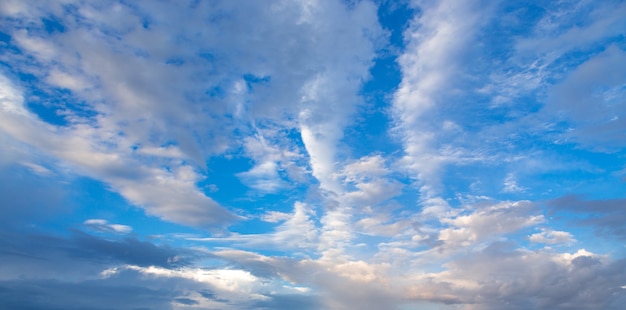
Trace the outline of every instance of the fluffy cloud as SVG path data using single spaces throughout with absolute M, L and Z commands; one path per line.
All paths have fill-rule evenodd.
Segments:
M 618 179 L 623 178 L 624 118 L 624 3 L 559 1 L 541 3 L 468 1 L 269 1 L 170 1 L 131 3 L 116 1 L 7 2 L 0 3 L 0 185 L 0 259 L 0 308 L 319 309 L 599 309 L 619 309 L 624 303 L 624 199 Z
M 489 14 L 489 10 L 479 10 L 479 4 L 471 1 L 461 3 L 452 1 L 433 4 L 418 3 L 425 13 L 415 17 L 410 28 L 405 31 L 406 49 L 398 60 L 401 67 L 402 81 L 394 95 L 393 109 L 398 131 L 404 144 L 405 164 L 412 176 L 420 182 L 422 193 L 428 198 L 439 195 L 441 191 L 441 169 L 447 163 L 460 160 L 454 146 L 441 144 L 440 135 L 447 134 L 441 127 L 454 128 L 453 122 L 439 117 L 438 110 L 443 108 L 445 96 L 460 78 L 455 73 L 461 64 L 462 53 L 472 41 L 471 40 L 483 19 L 479 18 L 480 14 Z
M 58 128 L 41 120 L 24 106 L 24 99 L 15 88 L 4 76 L 0 81 L 9 93 L 3 96 L 0 118 L 2 122 L 1 129 L 19 141 L 37 148 L 49 156 L 53 156 L 64 161 L 66 165 L 80 173 L 109 183 L 111 187 L 132 202 L 147 209 L 149 213 L 160 216 L 167 220 L 200 226 L 219 223 L 223 224 L 236 218 L 210 198 L 205 196 L 196 189 L 195 184 L 200 176 L 189 166 L 173 160 L 173 168 L 153 167 L 139 162 L 125 137 L 85 124 L 80 123 L 67 127 Z
M 529 236 L 529 240 L 532 242 L 550 244 L 570 243 L 575 241 L 575 240 L 570 233 L 563 231 L 558 231 L 543 229 L 540 233 L 536 233 Z
M 518 230 L 524 227 L 532 226 L 544 222 L 544 217 L 540 214 L 536 214 L 535 207 L 533 204 L 527 201 L 521 201 L 517 202 L 503 202 L 495 204 L 485 205 L 476 205 L 477 209 L 468 214 L 461 214 L 448 218 L 442 219 L 442 222 L 451 226 L 440 231 L 439 239 L 445 242 L 445 246 L 460 247 L 465 247 L 482 241 L 486 239 L 495 237 Z
M 536 308 L 569 309 L 575 308 L 586 309 L 606 308 L 617 309 L 619 300 L 623 300 L 625 292 L 620 288 L 622 282 L 624 261 L 606 261 L 596 255 L 583 250 L 570 254 L 561 254 L 543 251 L 534 252 L 514 249 L 511 243 L 494 243 L 483 250 L 456 260 L 446 265 L 447 271 L 417 276 L 416 281 L 422 284 L 414 285 L 408 292 L 408 298 L 428 299 L 452 303 L 466 304 L 468 309 L 519 309 Z
M 264 5 L 254 2 L 241 6 L 224 1 L 210 4 L 187 4 L 189 10 L 182 10 L 174 3 L 145 4 L 135 7 L 117 3 L 111 7 L 98 4 L 40 3 L 27 8 L 14 4 L 4 14 L 9 18 L 18 16 L 32 27 L 17 22 L 9 23 L 7 28 L 20 52 L 3 54 L 4 61 L 11 61 L 18 72 L 28 72 L 48 83 L 35 86 L 48 91 L 55 87 L 71 89 L 69 100 L 86 102 L 79 114 L 71 102 L 53 107 L 68 125 L 61 127 L 46 123 L 24 108 L 19 91 L 3 77 L 3 89 L 12 90 L 3 100 L 4 130 L 16 138 L 75 166 L 77 172 L 102 180 L 133 203 L 166 220 L 198 226 L 220 226 L 237 219 L 216 202 L 199 191 L 195 185 L 206 171 L 202 171 L 207 157 L 239 146 L 228 141 L 239 132 L 246 133 L 257 127 L 259 133 L 270 125 L 280 129 L 302 129 L 302 138 L 311 160 L 312 171 L 324 187 L 329 180 L 335 145 L 360 99 L 356 96 L 362 80 L 367 78 L 377 44 L 384 36 L 375 18 L 375 7 L 367 1 L 349 7 L 334 1 L 315 3 L 279 3 Z M 271 152 L 256 153 L 247 147 L 257 165 L 239 176 L 253 188 L 272 193 L 282 186 L 278 172 L 279 167 L 287 170 L 290 178 L 303 178 L 295 165 L 308 164 L 287 155 L 289 146 L 279 139 Z M 60 30 L 49 33 L 43 18 L 51 13 Z M 171 24 L 172 20 L 187 20 L 184 24 Z M 218 18 L 223 14 L 230 15 L 228 19 Z M 16 113 L 26 118 L 18 121 Z

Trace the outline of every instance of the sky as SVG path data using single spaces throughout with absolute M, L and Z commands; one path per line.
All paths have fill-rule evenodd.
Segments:
M 0 7 L 0 309 L 621 309 L 626 302 L 626 1 L 341 0 L 195 1 L 3 0 Z

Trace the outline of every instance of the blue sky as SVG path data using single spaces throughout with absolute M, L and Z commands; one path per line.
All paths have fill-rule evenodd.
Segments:
M 620 309 L 626 300 L 626 1 L 341 1 L 29 1 L 9 0 L 0 2 L 0 308 L 31 309 Z

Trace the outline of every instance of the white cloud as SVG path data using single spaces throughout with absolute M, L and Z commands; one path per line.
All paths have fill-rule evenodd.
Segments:
M 129 271 L 137 272 L 146 277 L 159 281 L 163 279 L 171 279 L 177 281 L 180 289 L 184 291 L 187 297 L 194 297 L 193 292 L 200 292 L 204 289 L 213 292 L 210 300 L 206 300 L 202 295 L 196 296 L 194 304 L 204 303 L 204 306 L 218 307 L 225 309 L 234 309 L 239 305 L 244 305 L 257 301 L 270 299 L 265 294 L 273 288 L 278 288 L 277 284 L 269 286 L 269 279 L 261 279 L 244 270 L 232 269 L 213 269 L 191 268 L 181 268 L 176 270 L 163 268 L 154 266 L 144 267 L 132 265 L 123 265 L 125 266 L 110 268 L 105 270 L 101 273 L 103 278 L 109 278 L 118 276 L 122 276 Z M 197 285 L 186 284 L 180 280 L 187 280 L 197 283 Z M 201 304 L 198 308 L 202 308 Z
M 3 85 L 0 89 L 0 107 L 2 108 L 2 112 L 7 113 L 11 113 L 26 117 L 32 117 L 30 113 L 23 105 L 23 101 L 24 99 L 19 90 L 14 87 L 8 78 L 3 75 L 0 75 L 0 85 Z
M 623 93 L 624 78 L 614 74 L 623 70 L 623 52 L 611 43 L 626 25 L 622 17 L 626 9 L 625 3 L 609 2 L 601 3 L 564 1 L 543 4 L 545 11 L 529 32 L 510 39 L 515 49 L 486 72 L 491 80 L 482 90 L 491 96 L 494 105 L 523 106 L 511 115 L 515 120 L 492 128 L 484 134 L 485 139 L 493 139 L 497 136 L 515 143 L 522 143 L 527 135 L 538 136 L 557 144 L 574 142 L 597 151 L 615 151 L 615 145 L 623 142 L 617 133 L 623 126 Z M 502 23 L 506 24 L 507 19 L 517 14 L 513 12 L 503 18 Z M 538 113 L 535 106 L 544 106 Z
M 139 158 L 135 157 L 125 138 L 84 124 L 76 124 L 69 127 L 57 128 L 40 120 L 30 112 L 25 112 L 23 98 L 17 95 L 4 96 L 3 104 L 4 108 L 0 113 L 0 129 L 21 141 L 37 148 L 46 154 L 54 156 L 64 161 L 66 166 L 79 173 L 102 180 L 108 184 L 131 202 L 146 209 L 151 214 L 159 216 L 166 220 L 197 226 L 222 225 L 235 218 L 217 203 L 197 190 L 195 183 L 200 177 L 190 166 L 171 160 L 172 169 L 157 168 L 141 163 Z M 4 89 L 13 90 L 10 84 L 5 83 Z M 107 145 L 106 141 L 115 141 L 114 145 Z
M 85 101 L 86 116 L 64 108 L 65 118 L 72 123 L 64 129 L 38 121 L 22 125 L 22 135 L 12 132 L 19 139 L 74 165 L 80 172 L 102 180 L 133 203 L 166 220 L 195 225 L 214 225 L 234 219 L 216 202 L 200 193 L 193 183 L 204 176 L 206 158 L 242 147 L 238 142 L 256 132 L 266 149 L 260 153 L 247 142 L 244 147 L 256 164 L 252 169 L 239 175 L 248 186 L 261 192 L 275 192 L 285 187 L 284 179 L 299 181 L 306 180 L 307 163 L 323 189 L 341 190 L 333 184 L 332 174 L 335 170 L 336 148 L 345 127 L 361 101 L 358 95 L 362 82 L 367 79 L 379 44 L 385 35 L 377 21 L 375 5 L 365 0 L 349 6 L 338 1 L 311 3 L 278 3 L 271 5 L 251 2 L 243 6 L 224 1 L 210 4 L 200 2 L 187 11 L 175 3 L 144 3 L 136 7 L 119 3 L 109 6 L 92 3 L 76 4 L 76 10 L 57 16 L 65 31 L 47 37 L 42 29 L 25 31 L 17 24 L 9 30 L 24 54 L 33 57 L 31 63 L 15 55 L 10 60 L 18 70 L 28 71 L 50 86 L 71 89 L 75 100 Z M 304 150 L 295 149 L 283 139 L 263 141 L 267 129 L 278 130 L 300 130 Z M 40 18 L 51 12 L 64 12 L 61 4 L 40 3 L 31 7 L 21 17 L 41 27 Z M 67 141 L 60 148 L 24 134 L 25 128 L 48 127 L 46 135 Z M 192 167 L 195 171 L 192 179 L 178 179 L 174 172 Z M 122 169 L 136 177 L 120 176 Z M 228 12 L 229 19 L 218 18 L 223 12 Z M 148 190 L 158 196 L 149 198 Z M 186 20 L 172 25 L 172 20 Z M 310 161 L 306 163 L 305 150 Z
M 334 174 L 334 178 L 340 180 L 344 186 L 346 193 L 340 198 L 345 198 L 350 204 L 355 206 L 370 207 L 375 206 L 382 202 L 400 194 L 404 185 L 390 177 L 391 171 L 386 166 L 385 159 L 380 155 L 365 156 L 351 163 L 346 164 L 340 172 Z
M 302 150 L 286 137 L 285 133 L 280 130 L 280 126 L 265 125 L 263 129 L 255 127 L 256 134 L 254 136 L 246 137 L 243 142 L 243 146 L 246 152 L 247 156 L 254 160 L 254 166 L 247 171 L 236 174 L 244 184 L 260 193 L 275 193 L 281 190 L 292 186 L 297 183 L 306 181 L 308 173 L 306 170 L 308 165 L 305 161 L 306 155 L 302 154 Z
M 542 229 L 541 232 L 530 235 L 529 238 L 530 242 L 549 244 L 561 244 L 565 243 L 566 244 L 571 243 L 577 241 L 573 237 L 569 232 L 552 230 L 550 229 Z
M 622 17 L 626 12 L 626 5 L 622 3 L 607 3 L 579 2 L 575 4 L 565 2 L 547 5 L 552 6 L 537 24 L 534 30 L 534 35 L 528 38 L 521 39 L 516 42 L 516 49 L 520 56 L 535 55 L 540 55 L 555 59 L 567 52 L 575 49 L 586 48 L 602 39 L 620 34 L 626 23 Z M 571 23 L 577 23 L 581 26 L 570 27 Z
M 512 193 L 523 192 L 527 189 L 526 188 L 519 186 L 516 179 L 515 175 L 511 173 L 508 173 L 504 181 L 504 186 L 503 191 L 507 193 Z
M 242 179 L 242 181 L 252 188 L 262 192 L 273 193 L 284 187 L 283 183 L 277 171 L 277 166 L 275 162 L 270 161 L 266 161 L 258 164 L 248 171 L 237 174 L 238 177 Z
M 47 82 L 52 85 L 68 89 L 74 91 L 82 91 L 88 84 L 80 79 L 80 75 L 72 75 L 65 72 L 60 71 L 57 69 L 53 69 L 49 74 L 46 79 Z
M 424 199 L 433 198 L 440 194 L 442 187 L 440 175 L 445 164 L 461 160 L 455 146 L 445 145 L 440 136 L 444 131 L 440 127 L 450 127 L 450 120 L 440 118 L 437 112 L 442 109 L 446 103 L 445 95 L 453 91 L 460 78 L 457 73 L 463 57 L 462 53 L 470 45 L 477 30 L 490 13 L 490 8 L 474 1 L 443 1 L 435 4 L 418 2 L 419 8 L 423 13 L 416 16 L 409 27 L 405 32 L 406 48 L 398 61 L 401 67 L 402 80 L 393 100 L 393 112 L 397 125 L 396 129 L 404 145 L 405 158 L 403 162 L 409 170 L 412 177 L 418 180 Z
M 318 230 L 313 220 L 315 214 L 314 211 L 310 205 L 300 202 L 296 202 L 294 205 L 294 210 L 290 218 L 276 228 L 276 232 L 272 237 L 277 244 L 290 246 L 293 247 L 309 247 L 315 240 L 317 238 Z
M 132 232 L 132 227 L 126 225 L 109 223 L 107 220 L 101 219 L 87 219 L 83 224 L 91 229 L 102 232 L 111 232 L 124 234 Z
M 563 253 L 531 243 L 572 245 L 573 234 L 548 226 L 539 203 L 528 200 L 499 201 L 496 195 L 513 194 L 520 199 L 544 199 L 551 192 L 537 192 L 565 171 L 606 176 L 598 164 L 560 154 L 563 144 L 544 146 L 555 141 L 573 139 L 582 145 L 622 147 L 625 54 L 620 46 L 591 47 L 623 32 L 624 4 L 589 10 L 588 1 L 553 14 L 549 9 L 567 2 L 541 4 L 539 26 L 500 27 L 499 12 L 511 18 L 528 8 L 482 1 L 412 1 L 414 16 L 404 32 L 406 48 L 398 59 L 402 77 L 392 96 L 374 104 L 393 121 L 391 133 L 402 143 L 400 152 L 386 145 L 364 157 L 343 135 L 361 112 L 371 68 L 387 35 L 380 25 L 383 1 L 249 1 L 141 2 L 136 4 L 84 2 L 35 2 L 27 6 L 11 0 L 0 3 L 0 16 L 10 16 L 1 32 L 9 34 L 15 51 L 0 54 L 1 62 L 10 64 L 10 79 L 0 74 L 0 142 L 11 154 L 0 154 L 0 160 L 47 180 L 64 172 L 96 179 L 150 216 L 185 225 L 207 228 L 223 227 L 247 214 L 241 233 L 178 235 L 185 243 L 204 242 L 217 251 L 194 248 L 194 262 L 184 262 L 170 249 L 130 238 L 123 242 L 80 238 L 95 253 L 104 253 L 126 265 L 105 270 L 99 280 L 74 271 L 71 279 L 149 287 L 156 292 L 166 292 L 173 309 L 248 308 L 279 308 L 309 299 L 310 309 L 390 309 L 428 302 L 475 309 L 608 308 L 625 295 L 614 290 L 624 285 L 624 261 L 585 250 Z M 624 236 L 620 199 L 588 202 L 567 198 L 555 212 L 570 208 L 579 222 L 620 238 Z M 93 217 L 81 226 L 102 232 L 131 233 L 132 227 Z M 0 239 L 7 256 L 30 259 L 7 237 Z M 65 121 L 55 125 L 39 116 L 38 103 Z M 65 30 L 48 33 L 42 23 L 49 16 L 56 17 Z M 235 159 L 248 167 L 211 167 L 212 159 Z M 42 102 L 30 89 L 57 94 L 59 102 Z M 229 188 L 231 176 L 238 178 L 250 191 Z M 136 247 L 159 253 L 158 258 L 127 250 Z M 13 272 L 8 264 L 0 273 L 16 278 L 26 267 Z M 582 23 L 572 23 L 568 14 L 586 15 Z M 269 204 L 282 210 L 293 203 L 291 211 L 282 212 L 264 209 Z M 219 200 L 248 210 L 229 211 Z M 17 145 L 36 150 L 22 157 Z M 39 274 L 58 276 L 60 271 Z
M 385 176 L 391 172 L 386 166 L 385 159 L 380 155 L 375 155 L 373 156 L 365 156 L 354 162 L 344 166 L 343 170 L 338 176 L 344 177 L 346 182 L 362 182 L 372 178 Z
M 409 248 L 423 243 L 433 247 L 422 252 L 423 260 L 444 258 L 459 252 L 471 251 L 482 248 L 487 244 L 499 240 L 506 240 L 508 235 L 522 229 L 532 227 L 545 221 L 544 217 L 538 211 L 535 204 L 529 201 L 482 201 L 460 208 L 449 208 L 444 212 L 437 212 L 435 218 L 440 223 L 434 224 L 425 220 L 420 224 L 423 228 L 415 231 L 414 239 L 407 243 Z M 417 218 L 416 223 L 422 222 Z
M 50 176 L 55 174 L 52 171 L 47 168 L 46 168 L 41 165 L 34 163 L 25 161 L 21 161 L 20 164 L 28 168 L 36 174 L 40 175 L 41 176 Z
M 375 205 L 400 194 L 404 185 L 396 181 L 380 180 L 364 183 L 359 183 L 354 186 L 358 189 L 346 194 L 346 198 L 356 204 L 365 206 L 368 205 Z
M 494 243 L 481 251 L 461 257 L 446 265 L 446 271 L 416 275 L 414 279 L 408 280 L 413 283 L 407 291 L 406 297 L 412 299 L 437 301 L 446 303 L 472 305 L 472 309 L 512 309 L 535 308 L 565 309 L 576 308 L 586 309 L 607 308 L 615 308 L 611 301 L 620 283 L 619 277 L 609 276 L 613 271 L 623 275 L 623 271 L 617 271 L 623 263 L 599 260 L 595 254 L 582 250 L 574 254 L 539 251 L 512 250 L 511 245 L 506 243 Z
M 291 215 L 286 213 L 275 211 L 269 211 L 264 214 L 261 217 L 262 220 L 268 222 L 275 223 L 287 220 L 287 219 L 291 218 Z
M 231 242 L 240 246 L 253 248 L 268 247 L 284 250 L 291 249 L 309 249 L 315 247 L 319 233 L 319 230 L 314 219 L 316 216 L 313 206 L 302 202 L 295 202 L 292 213 L 288 214 L 280 212 L 272 211 L 261 215 L 261 220 L 269 222 L 280 222 L 272 232 L 261 234 L 233 234 L 226 236 L 216 238 L 212 237 L 207 238 L 197 237 L 192 237 L 186 239 L 188 240 L 223 243 Z

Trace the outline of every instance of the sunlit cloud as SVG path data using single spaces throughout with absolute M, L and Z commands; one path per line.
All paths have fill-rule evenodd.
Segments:
M 626 104 L 626 4 L 622 1 L 503 1 L 289 1 L 31 1 L 6 0 L 0 3 L 0 253 L 0 308 L 29 309 L 621 309 L 626 300 L 625 196 Z

